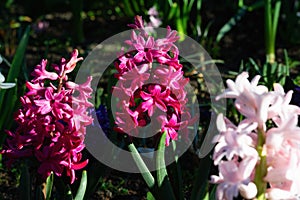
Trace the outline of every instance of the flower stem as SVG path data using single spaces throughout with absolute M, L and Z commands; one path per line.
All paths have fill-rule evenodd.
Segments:
M 265 193 L 267 186 L 266 182 L 263 180 L 266 175 L 267 171 L 266 153 L 264 148 L 265 138 L 265 134 L 263 129 L 258 129 L 258 136 L 257 147 L 257 151 L 259 155 L 260 160 L 258 165 L 256 168 L 255 176 L 254 181 L 257 187 L 258 192 L 257 195 L 257 200 L 266 200 Z
M 65 71 L 63 72 L 61 77 L 59 77 L 58 82 L 59 80 L 57 92 L 58 94 L 61 90 L 63 85 L 63 80 L 66 74 Z
M 272 1 L 273 0 L 266 0 L 264 1 L 265 5 L 265 37 L 266 55 L 266 59 L 267 63 L 274 63 L 276 59 L 275 52 L 275 46 L 276 40 L 277 28 L 280 11 L 281 4 L 281 0 L 276 0 L 275 5 L 273 8 Z

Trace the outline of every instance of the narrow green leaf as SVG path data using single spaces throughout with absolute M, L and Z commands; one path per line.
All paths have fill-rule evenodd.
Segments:
M 268 54 L 269 55 L 273 55 L 275 50 L 273 45 L 274 45 L 273 41 L 272 26 L 272 0 L 265 0 L 265 20 L 265 26 L 264 24 L 265 30 L 265 43 L 267 59 L 267 62 L 270 62 Z
M 68 184 L 65 188 L 64 194 L 64 198 L 62 199 L 67 200 L 73 200 L 73 195 L 71 189 L 69 185 Z
M 188 12 L 189 14 L 193 6 L 194 2 L 194 0 L 190 0 L 189 4 L 188 5 Z M 198 8 L 198 7 L 197 6 L 197 8 Z
M 213 23 L 213 21 L 210 21 L 205 28 L 202 35 L 205 39 L 206 37 L 207 39 L 209 31 Z
M 157 152 L 156 165 L 157 171 L 157 175 L 158 187 L 161 187 L 165 178 L 167 178 L 167 172 L 165 164 L 164 154 L 165 152 L 165 148 L 166 132 L 164 132 L 161 137 L 160 140 Z
M 19 184 L 20 192 L 20 196 L 21 196 L 23 200 L 31 200 L 31 185 L 30 176 L 27 165 L 23 165 L 21 170 L 20 185 Z
M 135 11 L 135 13 L 141 13 L 141 6 L 136 2 L 138 1 L 131 1 L 131 2 L 133 5 L 133 7 Z
M 30 26 L 28 26 L 25 31 L 24 35 L 23 35 L 19 44 L 17 48 L 16 53 L 13 59 L 12 63 L 12 67 L 9 71 L 7 78 L 7 82 L 13 82 L 18 76 L 20 72 L 23 62 L 25 55 L 25 53 L 28 42 L 30 30 Z
M 18 100 L 17 93 L 18 87 L 16 86 L 13 88 L 9 89 L 6 93 L 5 99 L 1 102 L 4 103 L 5 107 L 2 107 L 2 115 L 0 115 L 0 130 L 8 129 L 9 130 L 13 122 L 12 115 L 13 117 L 13 112 L 15 108 L 16 102 Z M 6 137 L 6 134 L 1 134 L 0 137 L 0 143 L 1 145 L 4 141 Z
M 220 30 L 217 36 L 216 41 L 219 42 L 220 42 L 220 41 L 224 36 L 227 33 L 231 30 L 232 30 L 232 28 L 236 26 L 236 25 L 242 18 L 246 13 L 247 11 L 247 7 L 243 6 L 245 7 L 241 7 L 238 11 L 237 14 L 232 17 Z
M 157 179 L 157 183 L 159 191 L 160 196 L 161 194 L 162 199 L 168 199 L 172 200 L 173 198 L 174 200 L 176 199 L 167 173 L 165 162 L 165 143 L 167 132 L 165 131 L 162 135 L 160 139 L 158 148 L 157 153 L 156 159 Z
M 277 0 L 275 4 L 274 12 L 273 17 L 272 31 L 274 39 L 275 41 L 276 37 L 277 29 L 279 17 L 280 16 L 281 0 Z
M 244 0 L 239 0 L 238 2 L 238 6 L 241 7 L 245 6 L 244 5 Z
M 177 9 L 179 9 L 178 5 L 176 3 L 172 4 L 172 5 L 170 9 L 170 11 L 167 18 L 167 21 L 171 20 L 175 15 L 177 13 Z
M 5 6 L 7 8 L 8 8 L 13 4 L 14 0 L 7 0 Z
M 204 198 L 207 191 L 208 179 L 209 174 L 211 165 L 212 163 L 212 159 L 210 158 L 210 154 L 208 154 L 208 155 L 200 160 L 200 165 L 197 172 L 196 171 L 196 176 L 191 196 L 191 200 L 197 200 L 202 199 Z
M 36 187 L 35 188 L 35 200 L 44 200 L 44 195 L 40 185 Z
M 263 7 L 264 5 L 264 0 L 259 0 L 257 1 L 256 1 L 251 5 L 247 7 L 247 10 L 250 12 Z
M 155 200 L 155 198 L 152 194 L 151 192 L 147 192 L 147 200 Z
M 214 185 L 211 191 L 209 196 L 209 200 L 215 200 L 216 198 L 216 191 L 217 185 Z
M 263 75 L 261 72 L 261 70 L 257 63 L 251 58 L 249 58 L 250 63 L 251 63 L 258 74 Z
M 94 193 L 97 188 L 100 178 L 101 178 L 109 173 L 109 171 L 108 167 L 100 162 L 96 161 L 94 162 L 89 162 L 89 164 L 87 170 L 88 171 L 94 173 L 88 173 L 87 176 L 87 186 L 84 199 L 90 199 L 91 195 Z
M 128 148 L 131 153 L 132 156 L 137 166 L 142 173 L 141 174 L 145 181 L 148 187 L 151 189 L 154 187 L 155 183 L 155 182 L 154 178 L 144 162 L 137 150 L 134 144 L 132 143 L 128 145 Z
M 87 172 L 85 169 L 82 173 L 82 175 L 80 185 L 78 189 L 74 200 L 83 200 L 84 198 L 85 193 L 87 185 Z
M 53 186 L 54 175 L 52 171 L 51 174 L 47 177 L 46 182 L 46 200 L 50 200 L 52 190 Z
M 135 15 L 134 11 L 133 11 L 129 0 L 125 0 L 123 1 L 124 5 L 124 12 L 125 12 L 127 16 L 134 16 Z
M 169 167 L 170 177 L 172 177 L 171 181 L 172 187 L 173 185 L 173 190 L 178 200 L 184 200 L 184 194 L 182 189 L 183 187 L 183 182 L 182 178 L 181 167 L 178 159 L 178 155 L 176 155 L 176 141 L 172 141 L 171 144 L 173 148 L 174 158 L 175 156 L 175 162 L 172 163 Z
M 30 30 L 30 26 L 28 26 L 25 31 L 24 35 L 22 37 L 20 42 L 18 46 L 12 62 L 11 67 L 7 76 L 6 79 L 7 82 L 15 82 L 15 80 L 19 75 L 24 59 L 25 55 L 25 53 L 29 37 Z M 3 105 L 4 98 L 4 97 L 9 98 L 10 96 L 5 94 L 11 90 L 1 90 L 0 93 L 0 111 L 1 111 L 3 106 L 8 106 L 4 104 Z
M 188 9 L 188 0 L 183 0 L 182 10 L 183 16 L 187 13 Z

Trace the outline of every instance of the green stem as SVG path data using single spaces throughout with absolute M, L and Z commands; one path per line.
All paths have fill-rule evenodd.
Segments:
M 272 7 L 272 0 L 265 0 L 265 37 L 266 55 L 266 59 L 267 63 L 274 63 L 276 58 L 275 53 L 275 48 L 277 29 L 278 21 L 280 12 L 281 4 L 281 0 L 278 0 L 276 1 L 274 9 Z
M 267 173 L 267 166 L 266 157 L 266 153 L 264 149 L 265 138 L 265 134 L 263 130 L 264 129 L 258 129 L 258 136 L 257 147 L 257 151 L 259 155 L 259 159 L 260 159 L 259 163 L 256 169 L 254 181 L 257 187 L 258 192 L 257 196 L 257 200 L 265 200 L 265 193 L 267 186 L 266 182 L 263 180 Z
M 272 42 L 272 11 L 271 0 L 265 0 L 265 38 L 266 54 L 266 58 L 268 63 L 272 63 L 273 59 L 275 60 L 275 47 L 273 43 Z

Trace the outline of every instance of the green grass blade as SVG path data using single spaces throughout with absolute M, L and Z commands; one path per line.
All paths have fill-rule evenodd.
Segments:
M 82 175 L 80 185 L 77 192 L 74 200 L 83 200 L 84 198 L 85 193 L 87 185 L 87 172 L 85 169 L 82 173 Z

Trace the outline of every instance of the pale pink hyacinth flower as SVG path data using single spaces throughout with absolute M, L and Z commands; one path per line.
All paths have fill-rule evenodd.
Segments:
M 251 180 L 251 175 L 255 166 L 257 162 L 255 158 L 247 157 L 249 158 L 244 159 L 240 162 L 236 161 L 238 160 L 222 161 L 219 165 L 219 176 L 214 176 L 216 175 L 211 176 L 211 182 L 219 184 L 216 191 L 216 199 L 219 200 L 224 200 L 222 199 L 230 200 L 238 196 L 241 190 L 245 198 L 250 198 L 250 199 L 255 197 L 257 193 L 257 189 L 253 186 L 253 182 Z
M 251 174 L 246 179 L 249 183 L 253 182 L 255 170 L 255 165 L 259 165 L 259 158 L 254 156 L 256 151 L 255 147 L 257 140 L 257 134 L 261 133 L 264 138 L 265 142 L 261 148 L 263 148 L 263 153 L 266 157 L 266 176 L 261 178 L 262 184 L 269 184 L 265 194 L 267 199 L 297 199 L 300 193 L 300 129 L 297 125 L 300 112 L 300 108 L 290 104 L 292 96 L 292 91 L 285 93 L 283 87 L 279 84 L 274 84 L 274 91 L 268 91 L 266 87 L 258 84 L 259 76 L 256 76 L 250 83 L 248 80 L 248 75 L 245 71 L 237 77 L 235 82 L 227 80 L 228 89 L 216 98 L 235 98 L 235 105 L 237 109 L 245 118 L 240 122 L 238 126 L 233 125 L 229 120 L 220 115 L 217 122 L 220 135 L 215 137 L 213 141 L 217 143 L 213 158 L 215 164 L 219 166 L 219 177 L 212 176 L 212 183 L 220 183 L 217 187 L 217 199 L 232 199 L 238 195 L 237 188 L 239 188 L 239 192 L 243 197 L 248 198 L 254 194 L 254 187 L 251 183 L 251 189 L 244 186 L 240 187 L 241 179 L 235 179 L 236 176 L 241 177 L 241 171 L 236 170 L 243 162 L 243 164 L 253 166 Z M 266 126 L 267 120 L 273 122 L 274 126 L 270 128 Z M 252 190 L 252 194 L 246 193 Z M 245 135 L 243 140 L 241 135 Z M 256 164 L 250 164 L 250 161 Z M 231 163 L 224 165 L 223 163 Z
M 213 156 L 214 164 L 219 166 L 219 176 L 211 175 L 211 182 L 218 184 L 216 194 L 217 199 L 221 200 L 226 199 L 228 200 L 238 196 L 239 192 L 246 197 L 255 197 L 257 192 L 256 187 L 253 186 L 251 174 L 253 175 L 258 158 L 258 154 L 255 148 L 256 143 L 255 142 L 256 137 L 253 133 L 257 126 L 257 123 L 246 124 L 248 123 L 242 123 L 237 127 L 221 114 L 219 114 L 217 120 L 217 124 L 220 135 L 214 136 L 213 142 L 218 142 L 215 148 Z M 223 161 L 224 157 L 228 161 Z

